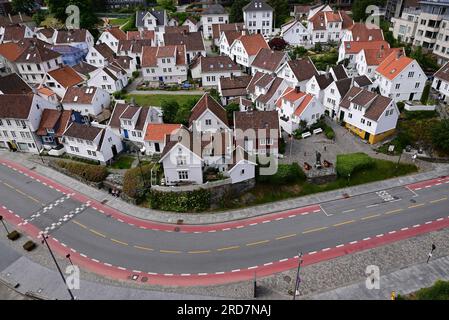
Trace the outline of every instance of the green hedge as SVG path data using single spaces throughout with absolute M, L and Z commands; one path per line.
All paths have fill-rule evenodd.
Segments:
M 151 208 L 163 210 L 167 211 L 184 212 L 198 212 L 207 210 L 210 206 L 210 200 L 211 194 L 209 190 L 203 189 L 199 189 L 194 191 L 180 192 L 162 192 L 151 190 L 150 195 L 150 204 Z
M 108 174 L 108 169 L 104 166 L 94 165 L 74 162 L 70 161 L 59 160 L 55 163 L 60 167 L 65 169 L 71 173 L 85 179 L 86 180 L 92 182 L 102 182 L 106 178 Z
M 371 157 L 364 153 L 353 153 L 347 154 L 337 155 L 337 160 L 336 169 L 339 176 L 343 177 L 347 177 L 348 175 L 360 170 L 370 168 L 374 166 L 375 162 Z
M 272 175 L 263 175 L 257 174 L 257 181 L 260 182 L 279 185 L 295 182 L 301 180 L 305 180 L 305 175 L 297 162 L 290 164 L 278 164 L 278 167 L 276 173 Z M 260 166 L 256 167 L 260 169 Z
M 449 281 L 437 280 L 432 286 L 427 288 L 423 288 L 409 295 L 403 296 L 398 294 L 397 300 L 449 300 Z
M 148 188 L 149 187 L 151 175 L 151 168 L 153 167 L 153 163 L 148 165 L 144 165 L 133 168 L 127 170 L 124 176 L 123 183 L 123 192 L 131 198 L 140 200 L 143 196 L 144 197 L 147 190 L 144 185 L 144 178 Z
M 424 89 L 420 100 L 422 104 L 426 105 L 427 104 L 430 92 L 431 85 L 428 83 L 427 83 Z

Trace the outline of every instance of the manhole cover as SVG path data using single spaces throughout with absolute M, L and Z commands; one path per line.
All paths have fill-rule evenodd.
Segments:
M 142 277 L 141 280 L 141 282 L 147 282 L 148 280 L 148 278 L 146 277 Z
M 284 276 L 284 280 L 285 282 L 290 283 L 291 281 L 291 277 L 289 276 Z

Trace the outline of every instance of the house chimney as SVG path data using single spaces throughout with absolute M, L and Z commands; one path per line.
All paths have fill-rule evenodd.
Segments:
M 300 86 L 296 86 L 295 88 L 295 92 L 298 93 L 300 93 Z

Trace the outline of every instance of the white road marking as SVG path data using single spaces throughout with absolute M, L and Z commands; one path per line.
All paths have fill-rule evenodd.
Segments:
M 288 261 L 288 258 L 283 258 L 285 259 L 280 259 L 279 262 L 283 262 Z
M 327 216 L 331 216 L 334 214 L 328 214 L 322 206 L 320 204 L 321 211 L 323 211 L 323 213 Z
M 374 205 L 369 205 L 365 207 L 367 208 L 376 207 L 380 204 L 372 204 Z
M 229 228 L 226 228 L 222 229 L 222 231 L 227 231 L 231 229 Z
M 255 269 L 259 267 L 257 266 L 251 266 L 253 267 L 249 267 L 248 270 Z
M 349 243 L 351 244 L 355 244 L 359 241 L 353 241 L 351 242 Z
M 240 272 L 240 269 L 235 269 L 230 272 Z
M 317 251 L 313 251 L 308 253 L 310 255 L 312 255 L 317 253 Z M 297 257 L 297 256 L 296 255 L 296 257 Z
M 330 248 L 325 248 L 321 250 L 324 252 L 330 250 Z
M 208 273 L 198 273 L 199 276 L 204 276 L 208 275 Z
M 344 244 L 340 244 L 335 247 L 338 248 L 345 246 L 344 245 Z
M 182 273 L 181 276 L 189 276 L 192 274 L 188 273 Z
M 268 266 L 273 264 L 273 262 L 268 262 L 270 263 L 265 263 L 264 266 Z
M 215 272 L 215 274 L 220 275 L 220 274 L 224 274 L 226 272 Z
M 296 216 L 297 215 L 290 215 L 287 217 L 292 218 Z
M 432 221 L 428 221 L 424 223 L 427 224 L 425 225 L 430 224 L 432 223 Z
M 385 235 L 383 234 L 380 234 L 376 235 L 376 237 L 381 237 Z
M 436 219 L 436 221 L 442 221 L 443 219 L 444 218 L 440 218 Z
M 363 239 L 365 241 L 371 240 L 370 239 L 372 238 L 368 237 Z
M 401 231 L 405 231 L 409 229 L 408 227 L 404 227 L 406 228 L 402 228 Z
M 102 263 L 105 265 L 109 267 L 112 267 L 112 265 L 108 263 Z
M 389 234 L 393 234 L 397 232 L 395 231 L 390 231 Z
M 259 224 L 257 223 L 251 223 L 250 226 L 253 226 Z
M 281 217 L 279 218 L 274 219 L 277 221 L 283 220 L 283 218 Z

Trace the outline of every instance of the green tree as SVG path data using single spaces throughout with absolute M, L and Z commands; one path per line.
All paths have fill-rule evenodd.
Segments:
M 370 5 L 374 5 L 380 7 L 384 7 L 386 2 L 386 0 L 354 0 L 351 10 L 352 12 L 352 17 L 354 21 L 358 22 L 362 22 L 366 20 L 370 13 L 366 13 L 366 8 Z
M 229 17 L 230 22 L 232 23 L 239 22 L 243 22 L 243 7 L 247 5 L 250 1 L 248 0 L 234 0 L 230 8 Z
M 431 130 L 432 132 L 432 140 L 435 146 L 445 152 L 449 152 L 449 119 L 445 119 L 435 124 Z
M 32 17 L 33 21 L 35 22 L 37 26 L 40 26 L 43 21 L 47 18 L 47 12 L 46 12 L 42 10 L 38 10 Z
M 179 108 L 179 104 L 175 101 L 165 100 L 161 102 L 161 107 L 163 114 L 163 119 L 164 123 L 175 123 L 176 116 Z
M 95 15 L 95 11 L 99 10 L 104 4 L 103 0 L 47 0 L 47 4 L 50 12 L 54 17 L 64 23 L 67 17 L 66 10 L 67 6 L 74 5 L 78 7 L 80 11 L 80 28 L 90 29 L 88 30 L 92 31 L 97 29 L 95 27 L 99 20 L 97 16 Z
M 290 16 L 290 10 L 289 5 L 287 0 L 268 0 L 267 3 L 274 9 L 275 27 L 279 27 L 286 22 L 286 21 Z
M 233 119 L 233 115 L 235 111 L 240 111 L 240 107 L 238 103 L 230 103 L 225 107 L 226 113 L 227 111 L 227 116 L 228 120 L 232 120 Z
M 301 46 L 295 46 L 289 53 L 291 59 L 295 59 L 304 57 L 307 55 L 308 51 L 307 49 Z
M 172 0 L 157 0 L 158 5 L 162 8 L 166 10 L 171 12 L 175 12 L 176 10 L 176 6 L 174 1 Z
M 34 0 L 12 0 L 11 4 L 12 6 L 13 12 L 17 14 L 20 13 L 29 15 L 33 12 L 34 8 L 35 2 Z

